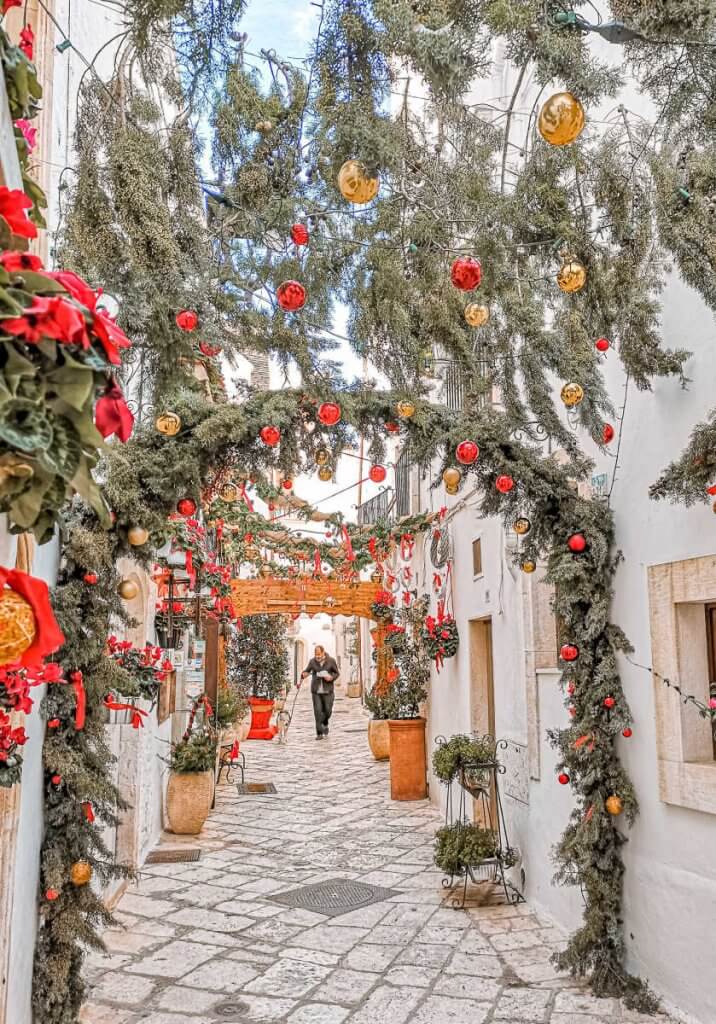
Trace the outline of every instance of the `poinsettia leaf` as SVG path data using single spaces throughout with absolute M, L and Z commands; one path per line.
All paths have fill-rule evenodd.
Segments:
M 90 404 L 80 412 L 61 400 L 56 400 L 53 404 L 53 410 L 56 414 L 69 420 L 73 425 L 85 451 L 94 452 L 106 448 L 104 439 L 95 426 L 92 414 L 92 408 Z
M 7 387 L 12 394 L 16 394 L 18 385 L 22 377 L 33 378 L 37 375 L 37 367 L 20 353 L 14 345 L 4 345 L 5 362 L 2 371 Z
M 14 317 L 22 315 L 24 307 L 15 297 L 11 288 L 0 287 L 0 312 L 4 315 Z
M 22 270 L 12 274 L 15 277 L 20 276 L 23 280 L 27 291 L 38 294 L 66 294 L 64 287 L 57 281 L 41 273 L 30 270 Z
M 86 500 L 97 514 L 102 526 L 106 529 L 112 524 L 109 510 L 99 487 L 92 477 L 89 463 L 86 457 L 82 456 L 78 469 L 71 481 L 72 488 Z
M 45 376 L 49 385 L 48 391 L 53 390 L 58 397 L 78 411 L 82 411 L 94 395 L 94 375 L 92 370 L 82 365 L 64 353 L 65 364 L 51 371 Z
M 35 523 L 43 510 L 43 499 L 50 486 L 50 481 L 42 475 L 36 474 L 30 481 L 30 486 L 19 495 L 13 499 L 9 506 L 8 515 L 16 525 L 29 530 Z
M 32 452 L 48 448 L 52 441 L 52 427 L 39 404 L 25 398 L 13 398 L 2 405 L 2 416 L 0 416 L 0 438 L 9 446 L 24 452 Z
M 38 457 L 41 465 L 50 472 L 56 473 L 68 481 L 72 479 L 78 468 L 82 454 L 82 446 L 78 433 L 70 421 L 56 416 L 53 423 L 53 433 L 52 444 L 40 453 Z

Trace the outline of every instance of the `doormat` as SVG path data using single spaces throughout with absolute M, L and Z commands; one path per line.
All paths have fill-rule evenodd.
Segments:
M 400 894 L 397 891 L 346 879 L 334 879 L 282 893 L 264 897 L 268 900 L 294 908 L 306 909 L 330 917 L 336 917 Z
M 236 788 L 239 795 L 275 794 L 277 791 L 275 784 L 271 783 L 239 783 Z
M 195 862 L 200 859 L 202 851 L 198 848 L 166 848 L 160 847 L 150 852 L 144 863 L 149 864 L 191 862 Z

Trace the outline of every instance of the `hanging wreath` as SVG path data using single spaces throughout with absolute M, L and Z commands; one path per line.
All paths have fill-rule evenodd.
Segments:
M 457 625 L 452 616 L 448 615 L 438 620 L 429 615 L 425 617 L 422 633 L 422 639 L 429 655 L 435 662 L 438 672 L 443 664 L 445 659 L 454 657 L 457 652 L 459 644 L 459 635 Z
M 371 606 L 372 616 L 376 622 L 391 622 L 393 618 L 395 601 L 395 596 L 386 590 L 381 590 L 376 593 L 375 599 Z
M 436 569 L 440 569 L 446 564 L 450 556 L 451 545 L 449 533 L 447 527 L 434 529 L 431 540 L 430 554 L 432 566 Z

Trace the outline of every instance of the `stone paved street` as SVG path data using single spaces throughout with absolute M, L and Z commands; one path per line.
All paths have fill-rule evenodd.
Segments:
M 432 860 L 432 838 L 440 818 L 428 803 L 402 804 L 389 801 L 388 764 L 374 762 L 368 750 L 365 721 L 357 701 L 345 699 L 339 690 L 329 739 L 314 741 L 309 693 L 302 692 L 286 746 L 264 742 L 245 743 L 249 781 L 274 782 L 278 794 L 238 796 L 234 785 L 221 785 L 216 806 L 202 835 L 184 841 L 203 850 L 200 862 L 148 866 L 117 907 L 122 928 L 105 933 L 109 955 L 90 957 L 91 997 L 82 1014 L 86 1024 L 272 1024 L 405 1024 L 523 1024 L 611 1024 L 618 1021 L 667 1021 L 627 1012 L 614 1000 L 598 1000 L 554 972 L 548 958 L 563 939 L 559 930 L 526 907 L 505 907 L 496 902 L 462 911 L 451 910 Z M 397 891 L 397 895 L 335 918 L 270 901 L 279 892 L 335 878 L 360 880 Z M 167 844 L 178 846 L 177 837 L 165 836 Z

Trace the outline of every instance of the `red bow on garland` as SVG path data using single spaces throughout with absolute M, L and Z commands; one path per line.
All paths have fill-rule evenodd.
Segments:
M 120 711 L 123 710 L 132 712 L 131 721 L 132 729 L 137 729 L 144 726 L 143 718 L 148 717 L 148 712 L 141 709 L 132 704 L 123 703 L 115 701 L 113 695 L 109 694 L 104 700 L 104 706 L 110 710 Z

